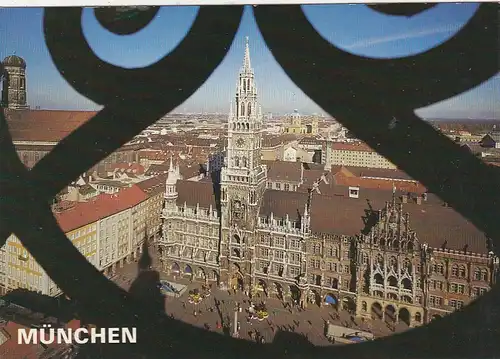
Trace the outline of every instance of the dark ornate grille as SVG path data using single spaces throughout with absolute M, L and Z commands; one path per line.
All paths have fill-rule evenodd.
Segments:
M 51 199 L 73 179 L 126 143 L 142 130 L 179 105 L 199 88 L 223 59 L 233 40 L 243 12 L 240 6 L 215 6 L 201 8 L 187 36 L 173 52 L 153 65 L 140 69 L 123 69 L 104 62 L 95 56 L 84 38 L 80 23 L 82 8 L 45 9 L 44 32 L 47 46 L 58 71 L 78 92 L 104 107 L 98 114 L 63 140 L 29 172 L 19 160 L 11 140 L 4 114 L 0 111 L 0 175 L 1 246 L 13 232 L 58 286 L 77 303 L 77 312 L 81 318 L 104 327 L 137 327 L 140 345 L 113 350 L 133 350 L 152 357 L 198 358 L 203 357 L 255 357 L 271 355 L 279 357 L 373 357 L 379 353 L 383 358 L 471 356 L 492 356 L 498 336 L 498 286 L 465 309 L 440 321 L 395 337 L 357 346 L 322 348 L 272 344 L 263 346 L 226 338 L 169 318 L 108 281 L 78 252 L 58 226 L 49 206 Z M 439 196 L 486 233 L 491 240 L 491 250 L 498 248 L 500 235 L 500 170 L 488 166 L 470 154 L 466 153 L 444 136 L 416 117 L 413 110 L 461 93 L 484 82 L 498 73 L 498 5 L 481 4 L 471 20 L 449 41 L 422 54 L 399 59 L 376 60 L 349 54 L 337 48 L 319 36 L 298 6 L 261 6 L 254 8 L 257 23 L 271 52 L 289 76 L 304 92 L 357 136 Z M 432 5 L 387 5 L 374 8 L 385 13 L 411 15 Z M 122 34 L 136 31 L 149 22 L 142 17 L 115 31 Z M 120 357 L 130 357 L 122 351 Z M 157 13 L 152 9 L 151 18 Z

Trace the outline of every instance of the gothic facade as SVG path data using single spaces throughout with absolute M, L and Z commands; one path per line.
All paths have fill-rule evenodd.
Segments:
M 163 270 L 173 276 L 214 283 L 222 288 L 239 288 L 253 294 L 260 292 L 302 305 L 329 305 L 349 310 L 361 317 L 379 316 L 386 319 L 406 321 L 411 326 L 418 325 L 462 307 L 492 286 L 498 275 L 498 259 L 487 245 L 487 238 L 465 219 L 429 194 L 413 196 L 393 191 L 357 189 L 357 195 L 351 197 L 352 187 L 335 186 L 335 194 L 329 192 L 327 181 L 318 182 L 312 190 L 283 191 L 267 188 L 269 168 L 260 161 L 262 119 L 247 39 L 242 69 L 239 74 L 236 94 L 229 114 L 227 151 L 221 171 L 197 182 L 181 179 L 172 162 L 166 183 L 165 204 L 163 211 L 163 236 L 158 244 Z

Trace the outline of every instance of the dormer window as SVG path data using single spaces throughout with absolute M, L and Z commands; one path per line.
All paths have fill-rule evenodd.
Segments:
M 349 198 L 359 198 L 359 187 L 349 187 Z

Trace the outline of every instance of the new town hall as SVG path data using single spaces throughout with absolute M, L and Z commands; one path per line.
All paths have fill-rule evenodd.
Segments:
M 237 288 L 254 293 L 261 291 L 284 300 L 292 299 L 302 306 L 328 304 L 348 309 L 363 317 L 375 315 L 404 321 L 411 326 L 419 325 L 460 308 L 491 288 L 498 273 L 498 258 L 493 255 L 491 241 L 464 218 L 432 194 L 375 188 L 350 185 L 338 180 L 339 176 L 349 177 L 347 169 L 318 171 L 318 179 L 308 183 L 304 181 L 293 191 L 271 189 L 268 177 L 269 168 L 261 162 L 261 144 L 262 119 L 247 39 L 243 64 L 239 76 L 235 99 L 229 114 L 227 148 L 223 167 L 201 181 L 182 180 L 172 164 L 167 178 L 164 211 L 163 239 L 158 243 L 163 270 L 174 276 L 215 283 L 222 288 Z M 283 167 L 281 176 L 286 182 L 288 170 Z

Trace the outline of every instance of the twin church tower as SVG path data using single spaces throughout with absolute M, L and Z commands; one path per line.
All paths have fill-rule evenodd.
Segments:
M 1 107 L 17 110 L 28 109 L 27 101 L 26 80 L 26 62 L 21 57 L 14 55 L 6 57 L 2 62 L 0 69 L 0 79 L 2 83 L 2 94 L 0 104 Z

